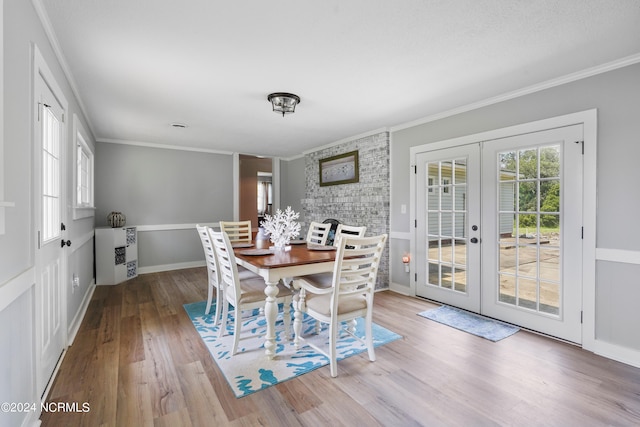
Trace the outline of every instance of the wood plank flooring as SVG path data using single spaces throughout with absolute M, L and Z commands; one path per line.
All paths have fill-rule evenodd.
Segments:
M 89 412 L 48 412 L 41 416 L 43 426 L 365 426 L 498 426 L 559 426 L 640 425 L 640 369 L 602 358 L 577 347 L 523 331 L 496 344 L 415 315 L 436 305 L 420 299 L 402 296 L 388 291 L 376 293 L 374 321 L 402 335 L 402 339 L 377 348 L 377 362 L 369 363 L 366 353 L 338 362 L 339 377 L 331 379 L 328 366 L 237 400 L 192 325 L 182 305 L 206 299 L 206 273 L 203 267 L 140 276 L 121 285 L 97 287 L 74 343 L 68 350 L 50 392 L 49 401 L 89 403 Z

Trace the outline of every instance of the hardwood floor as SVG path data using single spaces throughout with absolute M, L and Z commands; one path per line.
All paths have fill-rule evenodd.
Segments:
M 402 339 L 378 348 L 376 363 L 369 362 L 366 353 L 338 362 L 339 377 L 331 379 L 328 366 L 237 400 L 192 325 L 182 305 L 206 299 L 206 273 L 203 267 L 140 276 L 121 285 L 97 287 L 74 343 L 68 350 L 50 392 L 49 401 L 70 403 L 89 404 L 89 412 L 47 412 L 42 415 L 42 426 L 325 426 L 408 426 L 491 425 L 544 426 L 640 425 L 640 369 L 602 358 L 577 347 L 523 331 L 497 343 L 488 341 L 420 317 L 415 314 L 436 305 L 429 302 L 388 292 L 376 293 L 374 321 L 402 335 Z

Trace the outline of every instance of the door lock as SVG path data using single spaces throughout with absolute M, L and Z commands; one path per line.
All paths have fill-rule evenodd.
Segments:
M 478 243 L 478 238 L 474 237 L 470 239 L 470 242 L 476 244 L 474 243 Z

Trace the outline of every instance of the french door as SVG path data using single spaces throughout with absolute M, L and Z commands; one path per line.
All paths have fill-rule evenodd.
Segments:
M 416 239 L 417 263 L 416 294 L 424 297 L 479 313 L 574 342 L 581 343 L 582 257 L 581 225 L 582 221 L 582 125 L 575 125 L 416 154 Z
M 483 197 L 487 202 L 483 207 L 483 235 L 482 310 L 483 314 L 581 344 L 582 274 L 582 209 L 583 185 L 582 125 L 575 125 L 485 142 L 483 153 Z
M 417 154 L 417 199 L 418 215 L 416 230 L 418 237 L 417 270 L 417 277 L 422 279 L 417 282 L 416 291 L 417 295 L 476 312 L 480 312 L 480 184 L 480 148 L 479 143 Z

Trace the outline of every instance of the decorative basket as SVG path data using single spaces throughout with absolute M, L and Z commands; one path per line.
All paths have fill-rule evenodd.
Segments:
M 117 228 L 122 227 L 125 225 L 126 221 L 126 216 L 120 212 L 112 211 L 107 217 L 107 224 L 113 228 Z

